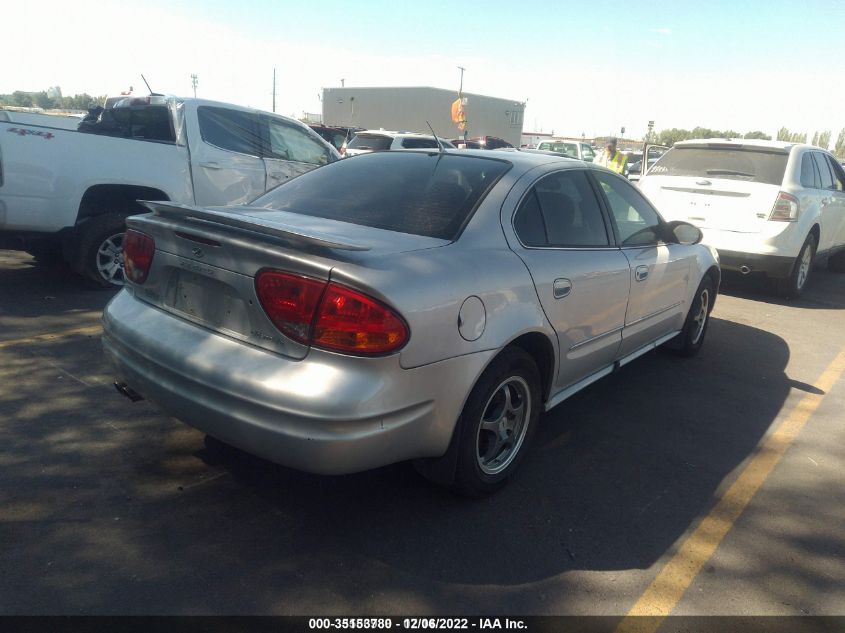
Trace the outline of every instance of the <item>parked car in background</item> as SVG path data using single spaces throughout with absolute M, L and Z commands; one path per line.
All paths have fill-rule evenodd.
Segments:
M 153 213 L 129 217 L 126 244 L 127 285 L 105 308 L 103 345 L 115 368 L 119 390 L 132 397 L 147 397 L 168 413 L 218 439 L 281 464 L 318 473 L 349 473 L 413 458 L 424 475 L 471 495 L 485 495 L 503 486 L 524 458 L 541 414 L 598 379 L 669 340 L 685 355 L 695 354 L 702 345 L 719 284 L 719 267 L 713 250 L 698 243 L 702 232 L 686 222 L 667 223 L 629 181 L 599 167 L 543 154 L 468 150 L 376 152 L 331 164 L 282 185 L 244 207 L 208 208 L 164 202 L 144 203 Z
M 462 138 L 452 139 L 451 143 L 458 149 L 486 149 L 490 150 L 504 148 L 512 148 L 513 145 L 498 137 L 488 136 L 480 136 L 464 139 Z
M 337 126 L 330 126 L 319 124 L 310 124 L 309 127 L 316 132 L 319 136 L 339 150 L 343 147 L 344 143 L 348 142 L 355 134 L 364 128 Z
M 143 211 L 137 199 L 169 200 L 185 204 L 218 205 L 244 203 L 295 176 L 339 159 L 338 152 L 303 124 L 288 118 L 247 108 L 197 99 L 153 97 L 125 98 L 79 124 L 79 131 L 0 121 L 0 245 L 29 251 L 40 258 L 54 254 L 59 249 L 72 268 L 94 284 L 106 287 L 124 283 L 123 241 L 126 216 Z
M 845 271 L 845 172 L 830 153 L 815 146 L 776 141 L 710 139 L 679 142 L 661 158 L 640 181 L 640 187 L 667 218 L 692 222 L 703 230 L 705 242 L 719 249 L 722 268 L 747 274 L 759 272 L 771 277 L 778 292 L 788 297 L 798 297 L 804 289 L 814 265 L 828 262 L 832 270 Z
M 438 149 L 438 143 L 434 136 L 412 132 L 400 132 L 380 130 L 365 130 L 357 133 L 341 150 L 341 156 L 352 156 L 377 151 L 405 149 Z M 451 142 L 446 139 L 440 138 L 441 144 L 447 148 L 455 149 Z
M 542 141 L 537 144 L 536 149 L 549 151 L 558 152 L 567 156 L 588 162 L 592 162 L 596 156 L 596 152 L 589 144 L 582 142 L 564 139 L 551 139 Z

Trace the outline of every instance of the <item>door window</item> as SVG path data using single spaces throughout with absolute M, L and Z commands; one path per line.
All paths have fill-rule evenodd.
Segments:
M 625 180 L 597 170 L 594 174 L 606 199 L 616 224 L 621 246 L 640 246 L 657 244 L 659 240 L 661 220 L 658 214 L 636 189 Z
M 201 137 L 205 142 L 221 149 L 260 157 L 262 146 L 258 116 L 247 112 L 216 107 L 202 106 L 197 109 Z
M 514 218 L 514 228 L 522 243 L 528 246 L 576 247 L 600 247 L 609 245 L 609 240 L 602 214 L 594 192 L 583 170 L 566 170 L 545 176 L 533 186 L 523 201 Z
M 845 191 L 845 172 L 839 164 L 829 155 L 825 155 L 831 170 L 833 178 L 833 188 L 838 191 L 841 192 Z
M 821 188 L 829 190 L 834 188 L 834 182 L 830 167 L 824 155 L 818 152 L 812 152 L 812 155 L 817 165 L 821 178 Z
M 325 165 L 328 161 L 327 149 L 306 131 L 283 120 L 266 117 L 269 128 L 269 145 L 267 158 L 278 159 L 317 165 Z

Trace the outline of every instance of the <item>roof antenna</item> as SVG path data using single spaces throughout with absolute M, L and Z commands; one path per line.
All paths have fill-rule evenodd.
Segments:
M 446 152 L 445 148 L 440 139 L 435 132 L 429 121 L 426 122 L 434 137 L 437 143 L 439 150 L 439 154 L 445 154 Z
M 150 95 L 153 95 L 154 93 L 151 88 L 149 84 L 145 78 L 143 74 L 141 74 L 142 79 L 146 85 L 149 91 Z

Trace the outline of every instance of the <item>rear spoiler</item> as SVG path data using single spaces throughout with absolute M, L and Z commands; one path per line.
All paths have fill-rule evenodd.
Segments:
M 259 238 L 268 236 L 290 242 L 350 251 L 368 251 L 371 247 L 346 241 L 339 237 L 310 231 L 277 222 L 267 222 L 260 218 L 239 213 L 227 212 L 163 201 L 142 201 L 137 201 L 157 216 L 215 228 L 224 227 Z

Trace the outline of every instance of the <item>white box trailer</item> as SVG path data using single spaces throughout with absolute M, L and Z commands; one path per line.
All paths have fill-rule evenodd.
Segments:
M 323 89 L 322 98 L 323 121 L 327 125 L 430 133 L 426 121 L 430 122 L 438 136 L 451 139 L 463 138 L 464 134 L 452 120 L 451 113 L 452 104 L 458 96 L 456 91 L 429 87 L 342 87 Z M 492 136 L 501 138 L 515 146 L 519 147 L 522 131 L 525 103 L 516 100 L 504 99 L 467 93 L 462 93 L 466 101 L 464 107 L 467 137 Z

